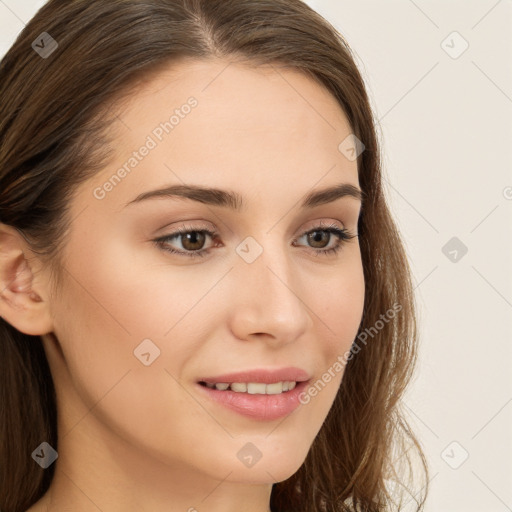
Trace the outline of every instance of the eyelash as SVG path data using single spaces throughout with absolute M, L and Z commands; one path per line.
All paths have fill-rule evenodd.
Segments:
M 206 234 L 213 239 L 217 238 L 219 233 L 205 229 L 189 229 L 185 227 L 180 227 L 174 232 L 154 240 L 153 241 L 157 246 L 167 252 L 192 258 L 199 257 L 204 257 L 210 253 L 212 249 L 202 249 L 198 251 L 183 251 L 170 248 L 167 242 L 186 234 L 195 233 L 199 233 Z M 315 232 L 325 232 L 336 235 L 338 239 L 336 246 L 329 249 L 312 250 L 317 255 L 321 255 L 336 254 L 348 240 L 358 237 L 345 229 L 341 229 L 334 224 L 326 226 L 319 225 L 303 233 L 299 238 Z M 297 239 L 292 240 L 295 243 Z

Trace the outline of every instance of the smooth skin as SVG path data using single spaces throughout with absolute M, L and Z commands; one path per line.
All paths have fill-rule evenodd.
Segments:
M 294 366 L 305 369 L 315 382 L 351 346 L 361 321 L 364 299 L 364 278 L 358 237 L 343 242 L 338 253 L 320 254 L 320 249 L 336 247 L 338 236 L 323 231 L 313 239 L 304 234 L 320 225 L 332 225 L 356 235 L 361 202 L 350 195 L 313 208 L 300 208 L 302 200 L 309 192 L 344 183 L 359 187 L 357 163 L 346 158 L 337 147 L 352 131 L 338 103 L 322 86 L 296 71 L 275 66 L 258 67 L 225 60 L 188 60 L 173 64 L 134 91 L 112 128 L 115 156 L 110 165 L 79 187 L 71 202 L 72 225 L 63 253 L 63 284 L 58 293 L 52 294 L 52 276 L 15 229 L 0 224 L 0 315 L 23 333 L 42 336 L 58 396 L 59 455 L 51 488 L 29 511 L 188 512 L 268 512 L 272 484 L 287 479 L 300 468 L 331 407 L 344 373 L 340 371 L 315 397 L 284 418 L 272 421 L 252 420 L 206 398 L 196 382 L 202 377 L 242 370 Z M 130 204 L 139 194 L 174 184 L 191 184 L 235 191 L 244 199 L 241 211 L 184 198 L 160 197 Z M 100 199 L 94 195 L 166 119 L 193 96 L 198 103 L 125 177 Z M 187 253 L 209 248 L 207 256 L 193 258 L 168 252 L 153 241 L 183 226 L 191 231 L 209 229 L 218 234 L 187 242 L 185 235 L 168 240 L 166 246 Z M 151 339 L 161 354 L 147 367 L 133 353 L 144 339 Z M 252 263 L 245 261 L 235 249 L 250 236 L 263 251 Z M 263 455 L 255 465 L 247 468 L 236 455 L 250 441 Z

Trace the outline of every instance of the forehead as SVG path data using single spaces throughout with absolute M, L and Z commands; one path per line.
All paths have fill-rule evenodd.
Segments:
M 296 107 L 299 115 L 307 107 L 333 129 L 344 115 L 338 102 L 326 88 L 300 70 L 278 63 L 260 65 L 246 61 L 222 59 L 180 59 L 161 66 L 138 83 L 131 98 L 123 106 L 124 116 L 139 115 L 143 109 L 137 109 L 137 105 L 152 103 L 157 97 L 162 107 L 174 108 L 180 94 L 200 96 L 203 100 L 203 104 L 213 108 L 214 103 L 218 105 L 226 101 L 235 108 L 241 106 L 246 110 L 252 106 L 255 111 L 262 101 L 269 101 L 271 107 Z M 267 115 L 272 112 L 266 111 Z
M 159 125 L 172 122 L 172 135 L 166 132 L 165 143 L 169 148 L 179 144 L 184 150 L 183 139 L 193 132 L 198 144 L 208 139 L 241 144 L 240 150 L 262 141 L 266 142 L 266 148 L 299 139 L 306 145 L 321 142 L 331 150 L 340 137 L 351 132 L 350 126 L 338 102 L 325 88 L 301 72 L 275 64 L 256 67 L 250 64 L 223 60 L 181 60 L 162 69 L 138 87 L 119 113 L 122 137 L 120 148 L 128 149 L 137 144 L 142 134 L 151 134 Z M 197 107 L 189 114 L 186 104 L 191 97 L 197 101 Z
M 316 185 L 321 186 L 344 182 L 358 186 L 357 162 L 348 160 L 337 147 L 352 132 L 349 123 L 336 99 L 323 87 L 299 71 L 283 67 L 277 64 L 257 67 L 242 63 L 223 60 L 182 60 L 162 69 L 139 85 L 117 111 L 117 119 L 114 125 L 114 160 L 95 181 L 99 184 L 123 166 L 127 171 L 122 181 L 109 196 L 109 200 L 116 198 L 124 202 L 134 198 L 134 193 L 170 183 L 204 184 L 219 188 L 228 188 L 257 196 L 263 194 L 301 196 Z M 143 157 L 133 155 L 146 146 Z

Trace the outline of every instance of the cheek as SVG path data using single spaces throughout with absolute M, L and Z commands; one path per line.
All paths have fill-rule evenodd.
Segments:
M 193 306 L 211 285 L 206 282 L 195 288 L 190 286 L 190 278 L 180 277 L 179 270 L 172 273 L 172 283 L 166 284 L 161 278 L 165 271 L 146 268 L 142 265 L 136 267 L 130 258 L 121 259 L 114 251 L 103 250 L 100 259 L 84 255 L 74 260 L 75 265 L 71 267 L 55 310 L 56 325 L 55 333 L 62 346 L 66 365 L 74 390 L 63 390 L 67 399 L 66 410 L 71 416 L 77 414 L 70 424 L 81 423 L 85 430 L 95 418 L 135 446 L 143 447 L 153 454 L 165 452 L 167 456 L 180 459 L 195 458 L 199 463 L 208 451 L 207 441 L 196 443 L 204 433 L 205 411 L 178 381 L 181 377 L 181 371 L 201 337 Z M 149 345 L 151 364 L 146 365 L 133 354 L 144 339 L 151 339 L 157 349 Z M 72 399 L 78 397 L 86 405 L 83 411 L 73 404 Z M 183 443 L 174 443 L 174 439 L 182 439 Z M 208 462 L 214 467 L 214 458 Z M 154 360 L 155 350 L 160 352 Z
M 107 329 L 117 337 L 128 338 L 134 343 L 150 337 L 161 338 L 179 327 L 180 320 L 190 312 L 218 279 L 214 271 L 200 268 L 202 266 L 178 266 L 176 258 L 169 264 L 148 241 L 141 250 L 141 242 L 134 242 L 132 246 L 122 240 L 98 240 L 93 244 L 82 244 L 78 239 L 71 250 L 75 256 L 70 258 L 71 264 L 68 270 L 71 276 L 72 294 L 71 301 L 81 309 L 82 313 L 95 319 L 90 328 L 98 328 L 108 336 Z M 101 247 L 101 253 L 96 253 L 87 248 L 91 245 Z
M 331 353 L 329 357 L 333 357 L 333 350 L 338 356 L 349 349 L 357 333 L 361 320 L 364 308 L 365 290 L 364 274 L 359 250 L 351 252 L 338 272 L 332 274 L 322 281 L 323 289 L 310 287 L 317 292 L 309 296 L 318 314 L 319 327 L 325 334 L 325 340 L 331 340 L 327 345 Z
M 314 411 L 315 416 L 321 418 L 326 417 L 333 403 L 342 381 L 348 357 L 359 328 L 364 308 L 365 289 L 364 274 L 359 251 L 348 254 L 343 266 L 338 271 L 323 279 L 315 281 L 323 284 L 323 287 L 310 287 L 316 293 L 308 293 L 308 304 L 316 314 L 312 316 L 315 320 L 315 340 L 318 352 L 321 356 L 320 361 L 316 369 L 316 378 L 304 392 L 301 398 L 301 402 L 307 410 Z
M 78 237 L 69 244 L 64 283 L 53 306 L 55 334 L 60 342 L 71 378 L 85 403 L 92 407 L 112 387 L 129 388 L 129 393 L 118 395 L 118 400 L 112 403 L 112 410 L 127 407 L 127 397 L 139 404 L 151 405 L 152 401 L 141 396 L 142 390 L 173 388 L 171 377 L 165 371 L 166 367 L 179 379 L 178 370 L 189 353 L 193 351 L 194 336 L 179 336 L 183 331 L 183 325 L 190 325 L 187 315 L 212 284 L 205 280 L 191 280 L 189 274 L 163 267 L 161 263 L 148 263 L 117 241 L 109 242 L 98 237 L 93 241 Z M 143 354 L 149 352 L 150 365 L 145 365 Z M 125 410 L 119 410 L 120 417 L 127 415 Z M 137 351 L 140 346 L 146 347 L 143 352 Z M 173 391 L 179 395 L 179 385 Z M 147 416 L 139 415 L 137 422 Z M 191 287 L 192 281 L 199 284 Z M 90 249 L 100 247 L 101 251 Z M 116 384 L 123 377 L 122 384 Z

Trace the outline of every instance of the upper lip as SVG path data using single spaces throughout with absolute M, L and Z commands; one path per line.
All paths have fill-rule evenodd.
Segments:
M 203 382 L 211 384 L 220 383 L 264 383 L 268 384 L 285 381 L 292 381 L 299 382 L 309 380 L 310 376 L 305 370 L 295 367 L 288 367 L 276 369 L 257 369 L 240 371 L 216 376 L 200 378 L 198 382 Z

